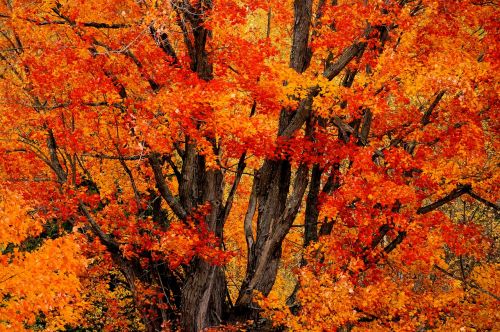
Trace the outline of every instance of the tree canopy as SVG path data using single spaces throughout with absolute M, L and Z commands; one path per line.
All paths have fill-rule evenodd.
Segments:
M 497 0 L 402 0 L 0 0 L 0 331 L 116 331 L 287 330 L 296 331 L 491 331 L 500 329 L 498 272 L 499 164 L 499 12 Z

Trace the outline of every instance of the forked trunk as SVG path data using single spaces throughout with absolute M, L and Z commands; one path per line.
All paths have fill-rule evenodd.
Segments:
M 221 267 L 212 265 L 200 259 L 196 259 L 193 263 L 193 271 L 189 276 L 184 286 L 182 296 L 182 321 L 183 331 L 189 332 L 200 331 L 207 327 L 221 324 L 224 311 L 226 288 L 224 271 Z
M 222 267 L 213 265 L 197 257 L 191 264 L 182 292 L 181 308 L 183 332 L 200 331 L 208 327 L 221 324 L 226 308 L 226 279 Z M 181 200 L 192 199 L 190 205 L 196 206 L 196 203 L 210 202 L 210 211 L 205 220 L 208 230 L 213 232 L 218 238 L 222 237 L 223 222 L 222 215 L 222 196 L 223 190 L 222 173 L 217 170 L 206 170 L 204 157 L 196 156 L 196 165 L 192 165 L 195 171 L 187 173 L 194 177 L 186 182 L 199 189 L 195 191 L 188 191 L 187 197 L 181 197 Z
M 275 283 L 282 251 L 282 242 L 289 231 L 298 212 L 307 185 L 309 169 L 306 164 L 300 164 L 294 175 L 293 191 L 289 194 L 292 175 L 290 159 L 283 160 L 266 160 L 263 166 L 256 174 L 252 197 L 255 201 L 249 207 L 245 224 L 248 249 L 248 259 L 246 275 L 244 280 L 235 306 L 241 311 L 251 306 L 253 292 L 258 291 L 267 296 Z M 311 50 L 308 46 L 312 13 L 312 0 L 294 0 L 294 23 L 293 38 L 290 60 L 290 67 L 301 73 L 308 68 L 311 57 Z M 318 92 L 317 88 L 312 88 L 307 97 L 301 101 L 296 111 L 282 110 L 279 123 L 278 136 L 285 138 L 290 137 L 305 124 L 311 115 L 312 99 Z M 257 229 L 255 241 L 251 232 L 251 222 L 256 206 L 258 210 Z
M 290 181 L 292 176 L 290 163 L 286 160 L 280 161 L 267 161 L 257 174 L 257 182 L 254 186 L 252 195 L 255 195 L 258 207 L 257 234 L 255 241 L 251 240 L 249 246 L 247 270 L 236 304 L 240 312 L 251 307 L 253 292 L 257 291 L 265 295 L 269 294 L 275 282 L 282 251 L 282 243 L 292 224 L 298 212 L 307 185 L 309 168 L 304 164 L 300 165 L 294 175 L 293 190 L 289 194 Z

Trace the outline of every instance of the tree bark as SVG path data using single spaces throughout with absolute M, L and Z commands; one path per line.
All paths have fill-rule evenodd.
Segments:
M 292 224 L 298 212 L 308 181 L 309 167 L 302 163 L 295 172 L 293 190 L 289 194 L 292 177 L 292 168 L 289 158 L 278 160 L 267 159 L 256 174 L 245 225 L 248 248 L 248 258 L 246 274 L 240 290 L 236 305 L 237 311 L 242 312 L 248 311 L 251 304 L 254 291 L 258 291 L 265 295 L 269 294 L 275 282 L 282 251 L 282 243 Z M 308 45 L 309 40 L 312 10 L 312 0 L 294 0 L 294 24 L 290 62 L 290 67 L 301 73 L 307 69 L 311 56 L 311 51 Z M 319 93 L 319 89 L 315 87 L 309 90 L 308 96 L 300 101 L 298 109 L 292 112 L 286 109 L 281 110 L 278 132 L 278 136 L 285 138 L 290 137 L 306 123 L 311 113 L 312 99 Z M 257 206 L 258 213 L 256 238 L 255 242 L 247 229 Z
M 195 259 L 190 266 L 191 270 L 184 286 L 182 294 L 182 323 L 184 331 L 199 331 L 207 327 L 217 325 L 221 323 L 225 309 L 226 282 L 224 272 L 222 267 L 212 265 L 201 259 Z M 195 199 L 200 203 L 209 202 L 211 207 L 209 214 L 206 216 L 205 221 L 209 230 L 215 233 L 218 238 L 222 238 L 223 222 L 220 217 L 221 215 L 223 187 L 223 177 L 220 170 L 210 170 L 206 171 L 205 161 L 203 156 L 197 156 L 198 162 L 196 168 L 197 171 L 192 174 L 197 178 L 187 180 L 187 184 L 197 182 L 200 189 L 200 196 Z
M 308 182 L 309 168 L 305 165 L 301 165 L 295 173 L 294 183 L 292 192 L 288 195 L 291 176 L 291 169 L 289 161 L 267 161 L 258 173 L 257 194 L 258 215 L 256 240 L 248 254 L 248 261 L 246 274 L 236 304 L 237 310 L 241 311 L 248 310 L 252 302 L 253 291 L 259 291 L 265 295 L 269 294 L 275 282 L 282 250 L 282 242 L 290 229 L 297 214 Z
M 312 56 L 312 52 L 308 45 L 312 13 L 312 0 L 294 0 L 294 21 L 293 38 L 290 61 L 290 67 L 294 68 L 297 72 L 301 73 L 305 71 L 309 65 Z
M 317 228 L 319 212 L 318 201 L 318 197 L 320 190 L 321 178 L 323 171 L 318 164 L 315 164 L 312 169 L 311 180 L 309 187 L 308 195 L 306 201 L 305 219 L 304 240 L 304 247 L 307 247 L 310 243 L 318 240 L 318 233 Z
M 179 182 L 178 197 L 174 197 L 162 183 L 164 175 L 155 171 L 155 179 L 160 193 L 177 216 L 183 221 L 199 206 L 206 203 L 210 204 L 210 210 L 204 221 L 208 230 L 214 233 L 218 238 L 222 238 L 224 223 L 228 212 L 224 206 L 231 207 L 230 201 L 223 204 L 223 192 L 224 188 L 223 175 L 221 171 L 207 168 L 204 156 L 199 154 L 196 148 L 196 142 L 187 135 L 184 150 L 179 153 L 182 159 L 182 167 L 177 175 Z M 221 324 L 226 310 L 226 281 L 223 269 L 219 266 L 214 266 L 199 258 L 195 258 L 190 264 L 186 271 L 186 279 L 182 288 L 181 301 L 181 325 L 183 331 L 200 331 L 208 327 Z M 206 50 L 206 44 L 211 32 L 202 25 L 207 10 L 212 8 L 211 1 L 202 1 L 192 5 L 187 2 L 182 6 L 177 7 L 178 23 L 181 29 L 191 62 L 191 70 L 198 74 L 199 78 L 209 82 L 213 77 L 213 68 Z M 217 148 L 215 140 L 210 137 L 206 138 L 212 142 L 213 151 L 217 155 Z M 175 54 L 175 50 L 166 47 L 167 53 Z

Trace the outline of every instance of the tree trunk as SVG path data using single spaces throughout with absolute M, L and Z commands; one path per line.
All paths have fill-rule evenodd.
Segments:
M 291 176 L 290 163 L 286 161 L 267 161 L 256 176 L 258 183 L 255 187 L 258 207 L 257 234 L 255 244 L 249 248 L 247 270 L 236 304 L 239 311 L 243 311 L 251 305 L 253 292 L 255 290 L 268 295 L 274 285 L 281 257 L 282 243 L 291 226 L 298 212 L 307 185 L 309 168 L 303 164 L 296 171 L 292 193 L 288 194 Z
M 201 259 L 196 258 L 190 265 L 187 278 L 182 291 L 181 309 L 182 315 L 182 326 L 184 331 L 199 331 L 210 326 L 219 325 L 222 321 L 223 314 L 227 311 L 225 306 L 226 284 L 225 275 L 222 267 L 212 265 Z M 210 203 L 210 211 L 205 220 L 208 230 L 213 232 L 218 238 L 222 238 L 222 233 L 224 221 L 222 217 L 223 176 L 220 170 L 206 170 L 205 157 L 198 155 L 193 145 L 187 143 L 182 175 L 184 176 L 182 185 L 179 189 L 183 206 L 192 208 L 199 204 Z
M 181 324 L 184 331 L 199 331 L 210 326 L 219 325 L 222 321 L 223 314 L 226 310 L 226 283 L 224 271 L 221 267 L 212 265 L 196 257 L 191 263 L 188 269 L 185 283 L 182 289 L 181 302 Z M 222 202 L 224 185 L 222 172 L 218 170 L 211 170 L 207 169 L 204 156 L 198 154 L 195 143 L 186 136 L 186 144 L 182 159 L 182 167 L 179 182 L 179 193 L 180 205 L 187 215 L 200 204 L 210 203 L 210 211 L 205 220 L 208 230 L 213 232 L 218 238 L 222 238 L 222 232 L 227 214 Z M 187 50 L 191 60 L 191 70 L 197 73 L 201 79 L 208 81 L 213 78 L 213 66 L 209 60 L 205 45 L 212 32 L 203 27 L 206 10 L 212 8 L 212 1 L 202 1 L 196 4 L 175 8 L 179 17 L 178 23 L 182 31 Z M 214 139 L 207 137 L 211 141 L 215 154 L 217 154 L 217 147 Z M 177 203 L 170 195 L 170 205 L 176 207 Z
M 191 265 L 193 269 L 185 283 L 182 294 L 182 321 L 183 331 L 200 331 L 206 327 L 218 325 L 222 323 L 222 318 L 225 311 L 225 304 L 224 300 L 226 293 L 226 284 L 224 272 L 222 268 L 218 266 L 214 266 L 200 259 L 196 259 Z
M 248 260 L 246 274 L 236 304 L 237 310 L 242 311 L 251 306 L 253 290 L 257 290 L 267 296 L 274 285 L 282 252 L 282 243 L 292 224 L 298 212 L 307 185 L 309 169 L 304 163 L 300 165 L 295 174 L 293 190 L 289 195 L 292 176 L 290 160 L 286 159 L 282 160 L 266 160 L 256 175 L 252 195 L 256 198 L 254 204 L 249 204 L 249 211 L 246 218 L 251 221 L 257 205 L 258 213 L 256 239 L 248 241 L 248 237 L 252 237 L 251 232 L 247 232 L 248 254 Z M 290 67 L 301 73 L 307 69 L 311 56 L 311 51 L 308 45 L 309 35 L 312 13 L 312 0 L 294 0 L 294 21 L 293 40 L 290 61 Z M 291 137 L 310 117 L 313 96 L 318 93 L 317 88 L 310 91 L 309 96 L 300 102 L 298 109 L 293 112 L 285 109 L 281 112 L 278 132 L 278 136 L 285 137 Z

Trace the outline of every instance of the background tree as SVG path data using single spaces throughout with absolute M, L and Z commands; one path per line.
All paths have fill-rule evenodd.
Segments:
M 3 200 L 2 221 L 10 227 L 3 238 L 5 276 L 23 272 L 1 288 L 6 310 L 14 310 L 16 319 L 0 311 L 2 323 L 28 329 L 37 321 L 48 329 L 60 326 L 154 331 L 176 329 L 195 332 L 207 327 L 244 322 L 262 315 L 293 329 L 409 328 L 495 328 L 492 316 L 500 292 L 486 281 L 494 279 L 497 232 L 490 223 L 467 216 L 460 221 L 442 211 L 462 198 L 466 209 L 482 208 L 490 218 L 498 218 L 497 93 L 497 3 L 491 2 L 423 0 L 419 1 L 211 1 L 4 1 L 0 9 L 1 113 L 2 194 L 20 199 L 13 209 L 11 197 Z M 60 289 L 36 299 L 19 292 L 35 262 L 51 250 L 54 257 L 34 279 L 56 285 Z M 66 292 L 68 302 L 48 306 L 54 292 Z M 286 245 L 300 240 L 302 235 L 304 246 Z M 298 276 L 298 283 L 288 277 L 292 271 Z

